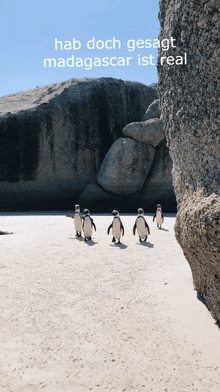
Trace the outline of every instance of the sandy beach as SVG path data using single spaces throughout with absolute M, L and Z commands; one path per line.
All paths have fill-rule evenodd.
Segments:
M 64 213 L 38 214 L 0 214 L 0 230 L 14 233 L 0 236 L 0 293 L 1 301 L 0 324 L 0 392 L 81 392 L 85 391 L 184 392 L 216 392 L 220 390 L 220 331 L 209 311 L 198 298 L 193 286 L 190 268 L 174 236 L 175 214 L 165 215 L 165 222 L 162 230 L 157 229 L 150 214 L 146 216 L 151 232 L 147 243 L 139 244 L 138 237 L 131 234 L 136 215 L 122 215 L 125 232 L 121 245 L 113 245 L 112 236 L 107 234 L 107 229 L 113 218 L 109 215 L 92 215 L 97 228 L 90 243 L 75 238 L 73 220 L 65 217 Z

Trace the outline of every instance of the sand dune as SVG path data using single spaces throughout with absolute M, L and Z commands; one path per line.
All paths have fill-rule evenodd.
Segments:
M 110 215 L 93 215 L 97 230 L 90 243 L 76 238 L 72 221 L 63 214 L 6 215 L 0 215 L 0 230 L 15 233 L 0 236 L 0 292 L 1 302 L 0 325 L 0 391 L 5 392 L 63 392 L 102 391 L 204 392 L 219 392 L 220 374 L 220 331 L 214 320 L 193 289 L 191 272 L 182 252 L 174 237 L 175 214 L 166 215 L 163 230 L 158 230 L 148 214 L 147 218 L 151 231 L 147 244 L 138 244 L 138 237 L 133 236 L 132 231 L 135 215 L 122 215 L 125 232 L 121 245 L 112 245 L 112 237 L 106 233 L 112 219 Z

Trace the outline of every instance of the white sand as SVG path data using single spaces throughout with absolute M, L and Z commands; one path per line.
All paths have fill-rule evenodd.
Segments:
M 151 229 L 147 245 L 140 245 L 132 233 L 135 215 L 122 215 L 125 232 L 121 246 L 114 246 L 106 232 L 112 220 L 110 215 L 93 215 L 97 230 L 93 237 L 93 241 L 89 243 L 76 239 L 72 220 L 62 215 L 26 215 L 5 216 L 0 216 L 0 229 L 15 233 L 0 236 L 0 294 L 1 302 L 0 325 L 0 392 L 60 392 L 103 391 L 204 392 L 220 391 L 220 330 L 204 304 L 198 300 L 192 284 L 191 271 L 174 236 L 173 227 L 176 217 L 171 214 L 165 218 L 164 230 L 158 230 L 152 221 L 152 216 L 147 219 Z

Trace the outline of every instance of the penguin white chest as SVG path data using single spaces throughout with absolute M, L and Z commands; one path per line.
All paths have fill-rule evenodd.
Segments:
M 75 213 L 74 218 L 74 223 L 75 229 L 77 232 L 81 232 L 82 230 L 82 225 L 80 213 Z
M 136 224 L 138 236 L 142 238 L 145 238 L 148 234 L 148 233 L 145 223 L 144 219 L 142 217 L 138 217 L 137 220 Z
M 85 217 L 84 220 L 84 224 L 83 229 L 85 237 L 91 237 L 92 233 L 92 225 L 91 221 L 89 217 Z
M 112 229 L 112 233 L 113 237 L 114 237 L 119 240 L 120 240 L 121 236 L 121 223 L 119 219 L 118 218 L 114 218 L 113 223 Z
M 163 221 L 162 215 L 161 211 L 157 211 L 156 216 L 156 223 L 161 226 Z

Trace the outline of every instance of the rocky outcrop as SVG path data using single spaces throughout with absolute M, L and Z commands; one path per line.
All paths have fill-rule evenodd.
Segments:
M 99 172 L 98 177 L 99 186 L 92 184 L 95 193 L 89 198 L 90 185 L 87 187 L 80 197 L 80 201 L 87 202 L 91 209 L 99 213 L 104 201 L 106 207 L 105 211 L 110 210 L 110 206 L 116 208 L 122 212 L 135 211 L 141 206 L 147 212 L 154 211 L 157 203 L 162 204 L 165 212 L 174 212 L 176 209 L 176 201 L 173 188 L 171 175 L 172 163 L 166 143 L 162 120 L 157 118 L 153 118 L 143 122 L 136 122 L 128 124 L 122 131 L 127 138 L 120 138 L 114 143 L 105 157 Z M 157 106 L 159 112 L 159 107 L 157 101 L 155 101 Z M 103 197 L 103 202 L 101 202 L 101 194 Z M 120 195 L 120 199 L 115 197 Z
M 31 210 L 70 209 L 79 195 L 88 184 L 96 182 L 98 172 L 105 156 L 114 141 L 123 136 L 122 130 L 128 123 L 141 121 L 147 108 L 157 97 L 156 89 L 137 82 L 130 82 L 109 78 L 102 78 L 98 79 L 73 79 L 65 82 L 38 88 L 28 91 L 0 98 L 0 206 L 1 210 Z
M 153 118 L 143 122 L 138 122 L 129 124 L 123 129 L 123 133 L 125 137 L 130 137 L 137 140 L 141 141 L 146 144 L 148 145 L 152 145 L 153 147 L 157 147 L 164 139 L 165 141 L 165 136 L 163 124 L 162 120 L 157 118 Z
M 219 60 L 220 56 L 219 34 L 220 22 L 220 4 L 217 0 L 183 1 L 160 0 L 160 40 L 171 37 L 175 37 L 175 48 L 170 47 L 165 54 L 161 47 L 158 58 L 158 69 L 159 77 L 158 88 L 165 130 L 171 156 L 174 164 L 173 173 L 174 186 L 178 204 L 177 220 L 175 228 L 176 236 L 190 265 L 196 290 L 202 295 L 215 318 L 220 322 L 220 152 L 219 148 L 220 130 L 219 82 L 220 78 Z M 187 65 L 176 65 L 160 64 L 160 57 L 165 56 L 184 56 L 186 52 L 187 58 Z
M 97 181 L 105 190 L 121 196 L 136 194 L 141 190 L 144 183 L 150 170 L 150 168 L 154 158 L 155 152 L 153 147 L 132 139 L 130 138 L 121 138 L 114 142 L 114 143 L 106 155 L 103 162 L 98 175 Z
M 172 185 L 171 174 L 172 163 L 170 159 L 164 138 L 163 122 L 157 118 L 159 114 L 156 86 L 149 87 L 135 82 L 126 82 L 110 78 L 92 79 L 73 80 L 0 98 L 0 151 L 0 210 L 37 210 L 72 209 L 75 203 L 79 203 L 95 212 L 106 212 L 116 208 L 123 212 L 132 212 L 141 206 L 148 212 L 154 210 L 159 201 L 168 213 L 174 211 L 176 204 Z M 140 122 L 146 112 L 157 117 Z M 127 132 L 127 138 L 122 136 Z

